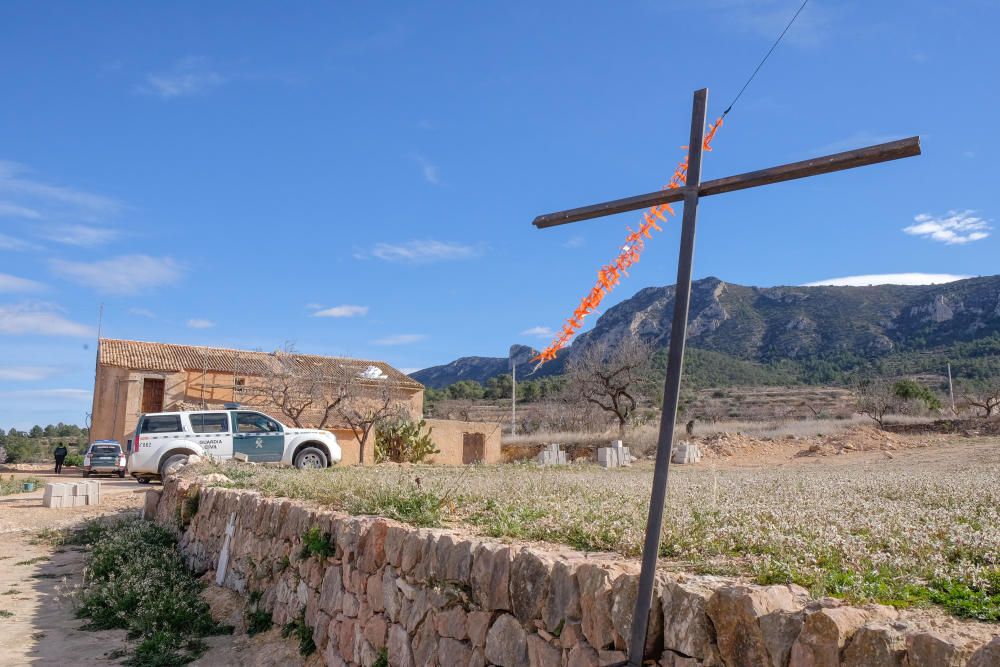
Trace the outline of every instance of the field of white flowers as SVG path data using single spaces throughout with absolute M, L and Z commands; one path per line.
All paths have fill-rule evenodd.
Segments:
M 1000 622 L 1000 444 L 994 443 L 955 451 L 955 456 L 899 456 L 890 460 L 872 460 L 748 469 L 714 469 L 709 466 L 672 466 L 667 516 L 661 548 L 664 567 L 707 573 L 742 575 L 764 583 L 796 582 L 815 593 L 905 605 L 938 603 L 960 616 Z M 350 512 L 382 514 L 420 525 L 466 525 L 487 536 L 555 542 L 586 550 L 614 551 L 633 557 L 641 551 L 652 471 L 649 463 L 615 471 L 582 464 L 544 468 L 529 463 L 494 466 L 442 467 L 427 466 L 351 468 L 312 472 L 227 466 L 224 471 L 238 488 L 258 488 L 268 494 L 309 499 Z

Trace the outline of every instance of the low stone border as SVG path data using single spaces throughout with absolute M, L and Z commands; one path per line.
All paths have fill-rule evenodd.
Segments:
M 192 569 L 206 572 L 217 568 L 230 519 L 236 517 L 223 585 L 241 593 L 261 592 L 258 608 L 270 612 L 274 623 L 286 624 L 302 617 L 327 665 L 374 665 L 383 655 L 392 666 L 599 666 L 624 661 L 638 579 L 638 564 L 609 555 L 591 555 L 536 546 L 514 546 L 446 530 L 418 529 L 382 518 L 349 516 L 254 492 L 209 487 L 210 478 L 170 476 L 161 491 L 149 491 L 144 515 L 180 532 L 180 547 Z M 755 586 L 724 578 L 661 574 L 647 636 L 646 658 L 664 667 L 882 667 L 997 667 L 1000 663 L 1000 633 L 986 644 L 983 637 L 947 636 L 904 620 L 894 608 L 877 605 L 851 607 L 829 598 L 814 600 L 799 586 Z M 307 530 L 313 553 L 303 552 Z

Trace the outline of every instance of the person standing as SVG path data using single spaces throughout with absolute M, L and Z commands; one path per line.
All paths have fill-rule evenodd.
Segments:
M 55 465 L 55 474 L 61 474 L 62 465 L 68 453 L 68 451 L 64 444 L 60 443 L 54 451 Z

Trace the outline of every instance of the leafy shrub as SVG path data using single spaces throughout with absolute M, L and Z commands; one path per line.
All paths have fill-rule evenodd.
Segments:
M 34 483 L 37 489 L 42 482 L 39 478 L 32 477 L 17 479 L 12 475 L 7 479 L 0 478 L 0 496 L 23 492 L 23 484 L 30 482 Z
M 282 636 L 286 638 L 294 635 L 299 641 L 299 650 L 301 655 L 308 656 L 316 651 L 316 646 L 313 637 L 313 633 L 312 629 L 305 621 L 303 612 L 300 616 L 293 621 L 282 627 Z
M 63 463 L 65 466 L 78 467 L 82 467 L 84 464 L 84 460 L 82 455 L 78 454 L 68 454 L 65 458 Z
M 210 615 L 208 605 L 200 597 L 201 585 L 185 567 L 173 537 L 165 530 L 154 524 L 133 519 L 105 525 L 90 533 L 95 540 L 88 558 L 84 587 L 81 591 L 78 616 L 89 619 L 89 627 L 95 629 L 121 628 L 127 630 L 129 638 L 141 640 L 126 665 L 181 665 L 197 658 L 206 648 L 200 637 L 231 632 L 231 628 L 220 626 Z
M 929 410 L 938 410 L 942 408 L 942 402 L 928 387 L 917 382 L 911 379 L 903 379 L 894 383 L 893 388 L 893 392 L 896 397 L 906 401 L 919 401 Z
M 334 552 L 334 547 L 330 533 L 321 533 L 319 528 L 314 526 L 308 529 L 303 536 L 303 544 L 299 557 L 304 559 L 313 556 L 317 556 L 321 558 L 332 556 Z
M 380 428 L 376 436 L 375 449 L 375 459 L 376 463 L 389 461 L 399 463 L 418 463 L 423 461 L 428 457 L 439 452 L 431 438 L 432 428 L 428 428 L 424 419 L 417 422 L 411 420 L 399 419 L 390 422 Z

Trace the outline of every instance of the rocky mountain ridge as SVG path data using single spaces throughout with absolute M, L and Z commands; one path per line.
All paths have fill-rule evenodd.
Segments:
M 689 320 L 688 345 L 694 350 L 706 351 L 739 362 L 769 365 L 781 363 L 813 364 L 833 358 L 838 366 L 934 356 L 938 352 L 987 340 L 1000 339 L 1000 276 L 988 276 L 935 285 L 879 285 L 863 287 L 803 286 L 755 287 L 730 283 L 711 277 L 693 282 Z M 544 366 L 538 375 L 558 374 L 568 360 L 597 343 L 612 348 L 628 337 L 638 337 L 660 350 L 668 345 L 675 293 L 675 286 L 647 287 L 601 314 L 592 330 L 582 333 L 558 360 Z M 418 371 L 411 376 L 431 387 L 442 387 L 464 378 L 484 382 L 497 374 L 510 372 L 507 358 L 466 357 L 447 364 Z M 526 363 L 532 352 L 527 346 L 518 346 L 518 374 L 526 377 L 532 366 Z

